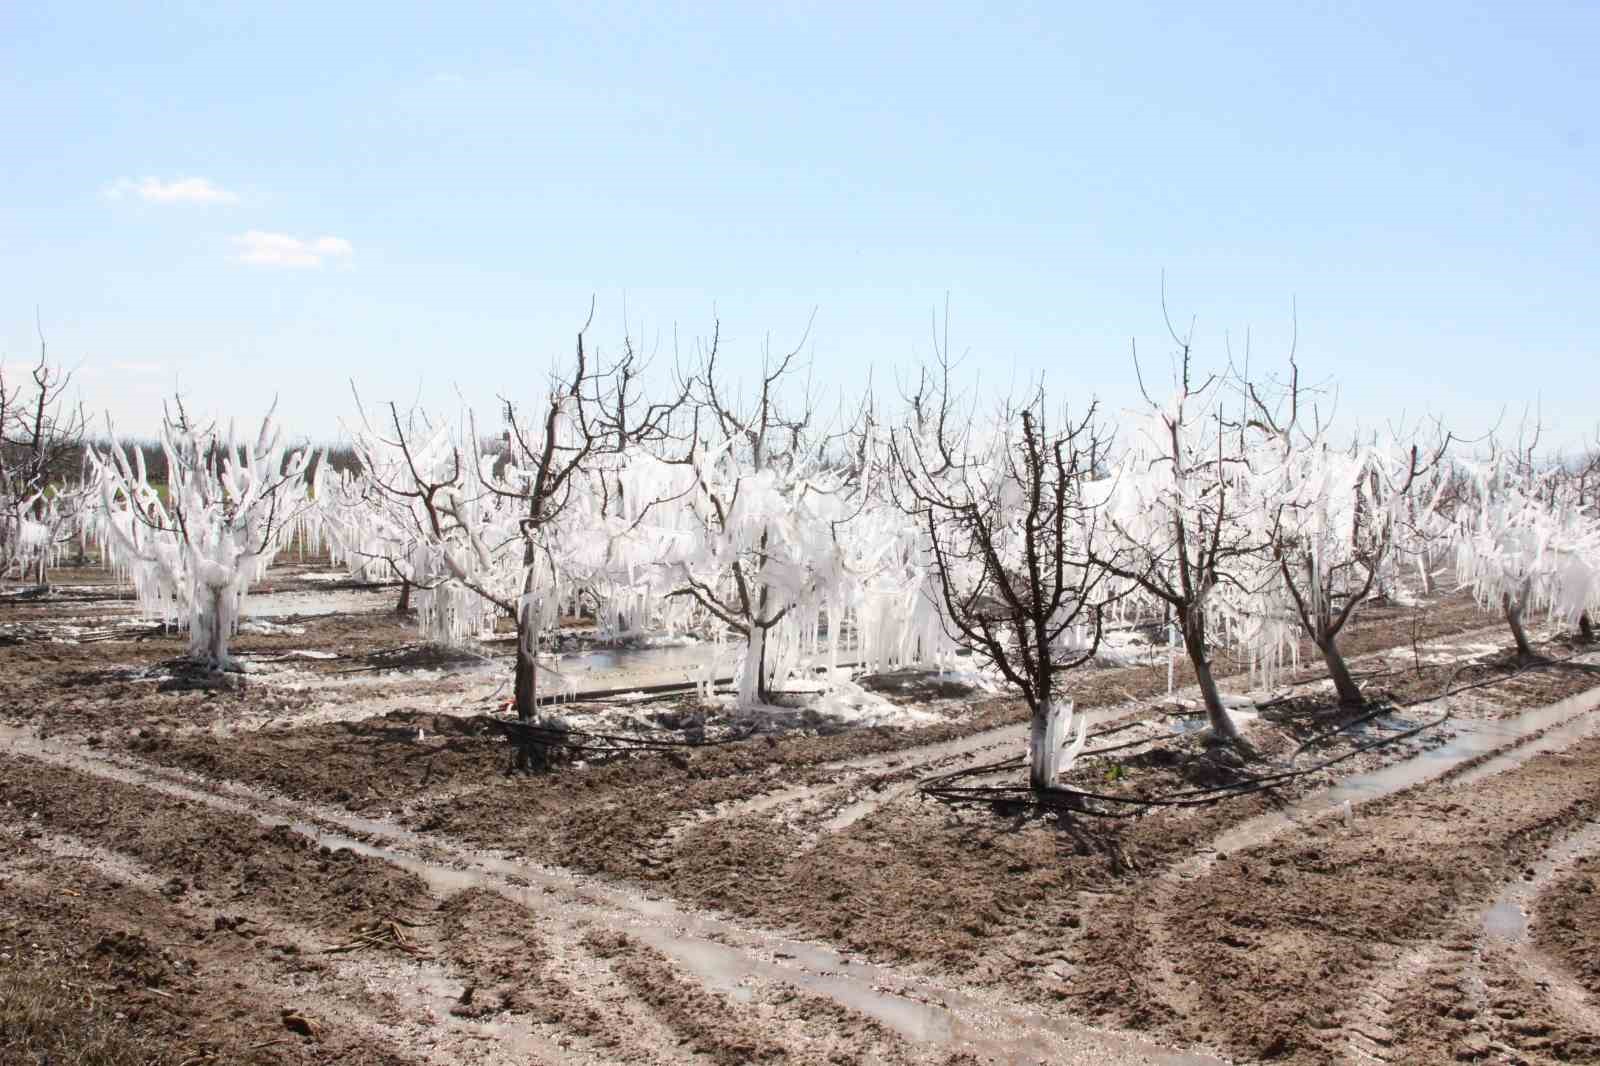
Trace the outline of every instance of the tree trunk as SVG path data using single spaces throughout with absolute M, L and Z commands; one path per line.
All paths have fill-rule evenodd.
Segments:
M 1223 703 L 1213 675 L 1205 643 L 1204 619 L 1198 609 L 1182 612 L 1184 642 L 1204 703 L 1210 727 L 1217 738 L 1237 746 L 1243 746 L 1243 742 Z
M 412 584 L 402 576 L 401 581 L 402 587 L 400 597 L 395 610 L 396 614 L 403 614 L 408 613 L 411 609 L 410 603 L 412 592 Z
M 1048 726 L 1051 707 L 1049 701 L 1041 700 L 1032 709 L 1030 725 L 1030 772 L 1029 779 L 1030 787 L 1035 791 L 1042 791 L 1050 787 L 1052 783 L 1049 779 Z
M 765 667 L 767 650 L 766 631 L 763 630 L 759 645 L 757 668 L 756 691 L 758 702 L 763 705 L 769 704 L 771 695 L 768 680 L 768 675 Z
M 536 652 L 533 646 L 533 636 L 526 629 L 523 620 L 519 617 L 517 635 L 518 650 L 515 668 L 514 693 L 514 705 L 519 722 L 527 724 L 534 720 L 536 712 L 537 672 Z
M 1528 662 L 1538 658 L 1526 634 L 1522 621 L 1524 606 L 1521 597 L 1514 597 L 1508 592 L 1503 594 L 1502 604 L 1505 617 L 1511 629 L 1515 641 L 1519 662 Z
M 536 744 L 530 731 L 536 723 L 537 670 L 535 622 L 532 605 L 525 602 L 521 607 L 517 620 L 517 653 L 514 682 L 514 705 L 519 723 L 523 728 L 519 740 L 513 766 L 515 771 L 542 769 L 547 763 L 546 746 Z
M 1336 690 L 1341 706 L 1348 708 L 1362 707 L 1366 702 L 1359 687 L 1352 677 L 1334 638 L 1330 636 L 1317 644 Z
M 1594 627 L 1588 611 L 1584 611 L 1579 615 L 1578 623 L 1580 640 L 1584 643 L 1593 643 L 1595 639 Z
M 763 582 L 760 587 L 756 615 L 752 622 L 752 633 L 760 632 L 757 660 L 756 698 L 759 704 L 766 705 L 770 703 L 770 694 L 766 664 L 767 641 L 770 635 L 769 629 L 760 627 L 760 622 L 765 619 L 770 592 L 770 587 Z M 764 531 L 761 540 L 761 546 L 764 552 L 768 537 Z
M 770 636 L 769 629 L 752 622 L 745 636 L 746 646 L 741 672 L 737 680 L 739 706 L 746 708 L 768 704 L 770 697 L 766 666 L 767 654 L 766 644 Z
M 208 653 L 212 669 L 219 671 L 225 668 L 227 660 L 226 654 L 229 625 L 223 609 L 223 601 L 225 590 L 214 587 L 211 591 L 212 599 L 212 625 Z

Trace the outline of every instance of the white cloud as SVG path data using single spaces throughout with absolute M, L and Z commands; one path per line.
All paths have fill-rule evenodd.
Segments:
M 325 260 L 346 260 L 353 252 L 352 245 L 346 240 L 331 236 L 303 239 L 284 234 L 252 230 L 234 239 L 241 249 L 237 258 L 239 262 L 250 264 L 289 267 L 320 267 Z
M 134 196 L 146 202 L 165 204 L 233 204 L 239 202 L 239 195 L 220 187 L 205 178 L 191 177 L 166 181 L 153 177 L 147 177 L 137 181 L 127 178 L 119 179 L 106 188 L 106 194 L 109 199 L 119 200 Z

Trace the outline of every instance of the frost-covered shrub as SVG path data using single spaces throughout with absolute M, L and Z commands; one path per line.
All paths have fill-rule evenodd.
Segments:
M 236 628 L 249 587 L 260 580 L 273 558 L 286 545 L 308 505 L 306 473 L 312 457 L 309 449 L 287 450 L 269 411 L 255 440 L 236 441 L 231 426 L 225 438 L 212 427 L 196 428 L 179 408 L 178 418 L 165 420 L 161 440 L 169 476 L 165 485 L 151 483 L 142 450 L 124 448 L 114 440 L 105 450 L 91 450 L 90 460 L 99 500 L 91 525 L 113 564 L 133 581 L 143 611 L 189 632 L 189 656 L 219 669 L 230 665 L 226 644 Z

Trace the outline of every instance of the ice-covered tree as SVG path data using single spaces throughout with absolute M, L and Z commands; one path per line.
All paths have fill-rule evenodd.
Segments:
M 189 631 L 188 656 L 219 670 L 231 665 L 227 644 L 237 625 L 246 594 L 293 535 L 310 506 L 306 474 L 314 456 L 309 448 L 289 450 L 269 410 L 255 439 L 237 440 L 231 424 L 225 436 L 213 425 L 197 425 L 188 418 L 180 401 L 164 419 L 161 440 L 168 473 L 165 485 L 152 482 L 141 447 L 123 448 L 113 434 L 106 449 L 91 449 L 90 458 L 98 499 L 94 528 L 113 564 L 132 578 L 144 611 Z
M 47 569 L 77 532 L 87 492 L 81 477 L 86 420 L 82 408 L 66 399 L 72 375 L 50 361 L 41 329 L 39 358 L 24 378 L 8 377 L 0 362 L 0 577 L 21 571 L 42 588 L 47 584 Z
M 1423 494 L 1430 485 L 1436 493 L 1442 483 L 1428 476 L 1439 467 L 1451 438 L 1441 431 L 1427 448 L 1401 437 L 1382 443 L 1336 445 L 1309 391 L 1301 386 L 1298 367 L 1291 358 L 1289 380 L 1280 387 L 1262 386 L 1241 376 L 1253 446 L 1248 456 L 1249 491 L 1256 504 L 1243 512 L 1256 523 L 1280 582 L 1263 590 L 1261 611 L 1272 611 L 1270 592 L 1279 591 L 1324 661 L 1341 704 L 1359 707 L 1365 700 L 1339 649 L 1338 638 L 1356 611 L 1378 588 L 1395 584 L 1401 564 L 1426 556 L 1428 535 L 1437 500 Z
M 794 667 L 802 635 L 796 624 L 836 582 L 844 527 L 853 512 L 854 473 L 840 456 L 829 454 L 830 436 L 818 427 L 812 397 L 797 391 L 796 370 L 800 345 L 778 358 L 765 357 L 753 397 L 739 397 L 731 390 L 719 360 L 719 337 L 714 331 L 691 394 L 696 427 L 689 464 L 693 472 L 692 490 L 682 499 L 694 526 L 696 549 L 678 563 L 675 596 L 691 599 L 744 642 L 738 688 L 741 705 L 752 706 L 769 702 L 773 687 Z
M 1527 454 L 1498 451 L 1489 460 L 1469 466 L 1473 489 L 1455 511 L 1452 534 L 1458 580 L 1473 591 L 1481 605 L 1499 608 L 1511 631 L 1519 660 L 1529 663 L 1538 657 L 1526 633 L 1525 616 L 1532 609 L 1569 624 L 1600 606 L 1600 522 L 1571 494 L 1562 492 L 1552 471 L 1536 469 Z
M 1224 704 L 1211 668 L 1211 644 L 1231 640 L 1269 657 L 1285 645 L 1293 622 L 1263 609 L 1265 541 L 1252 510 L 1259 505 L 1249 492 L 1247 431 L 1241 419 L 1223 408 L 1221 379 L 1216 374 L 1197 381 L 1192 370 L 1190 340 L 1173 333 L 1179 345 L 1171 394 L 1164 400 L 1155 399 L 1139 378 L 1147 409 L 1135 417 L 1121 453 L 1102 487 L 1101 515 L 1111 535 L 1101 540 L 1108 550 L 1095 559 L 1126 583 L 1132 595 L 1170 610 L 1197 681 L 1214 736 L 1245 746 Z
M 351 448 L 359 463 L 356 470 L 336 470 L 327 464 L 319 464 L 313 478 L 318 538 L 327 545 L 333 561 L 344 566 L 354 579 L 372 582 L 395 580 L 401 585 L 395 611 L 403 614 L 410 610 L 416 574 L 428 566 L 417 522 L 409 507 L 415 501 L 388 491 L 385 487 L 404 483 L 407 473 L 405 460 L 398 449 L 386 445 L 365 430 L 357 434 Z
M 607 540 L 624 532 L 628 522 L 605 503 L 618 488 L 613 475 L 627 451 L 663 444 L 684 395 L 681 385 L 660 402 L 643 397 L 644 362 L 626 342 L 622 356 L 607 361 L 585 350 L 586 325 L 579 332 L 573 360 L 553 372 L 541 397 L 526 407 L 510 400 L 503 404 L 504 430 L 498 449 L 486 450 L 470 414 L 458 427 L 422 423 L 389 404 L 387 421 L 370 439 L 400 456 L 399 471 L 380 484 L 419 539 L 419 564 L 411 566 L 420 625 L 435 639 L 457 641 L 485 630 L 497 615 L 515 620 L 517 643 L 513 702 L 521 722 L 536 720 L 539 639 L 555 622 L 570 588 L 571 562 L 588 539 Z M 580 528 L 574 515 L 610 515 L 605 525 Z M 520 763 L 533 755 L 524 749 Z

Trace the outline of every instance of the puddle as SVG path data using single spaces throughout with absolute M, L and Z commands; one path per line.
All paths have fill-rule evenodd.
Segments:
M 1516 945 L 1526 944 L 1529 937 L 1529 912 L 1537 895 L 1556 877 L 1577 859 L 1600 850 L 1600 822 L 1590 821 L 1558 842 L 1528 870 L 1507 885 L 1485 913 L 1482 924 L 1485 933 L 1492 938 Z
M 1600 717 L 1590 713 L 1600 706 L 1600 689 L 1582 692 L 1551 705 L 1492 722 L 1451 720 L 1456 734 L 1442 745 L 1418 751 L 1408 758 L 1367 773 L 1355 775 L 1288 805 L 1284 810 L 1251 819 L 1215 839 L 1214 850 L 1225 854 L 1264 843 L 1291 826 L 1339 811 L 1346 802 L 1359 806 L 1442 776 L 1479 757 L 1549 729 L 1537 739 L 1512 747 L 1459 774 L 1448 787 L 1468 787 L 1475 781 L 1515 768 L 1541 752 L 1564 748 L 1576 740 L 1600 732 Z
M 1600 1012 L 1592 995 L 1561 965 L 1533 943 L 1530 933 L 1530 914 L 1537 896 L 1580 857 L 1600 851 L 1600 822 L 1591 821 L 1557 842 L 1530 868 L 1508 884 L 1481 917 L 1481 929 L 1485 946 L 1504 948 L 1513 964 L 1541 991 L 1549 1005 L 1583 1031 L 1594 1031 L 1600 1024 Z
M 1527 915 L 1518 903 L 1511 899 L 1503 898 L 1494 903 L 1487 911 L 1482 924 L 1486 933 L 1493 937 L 1510 942 L 1521 942 L 1526 939 L 1528 923 Z

